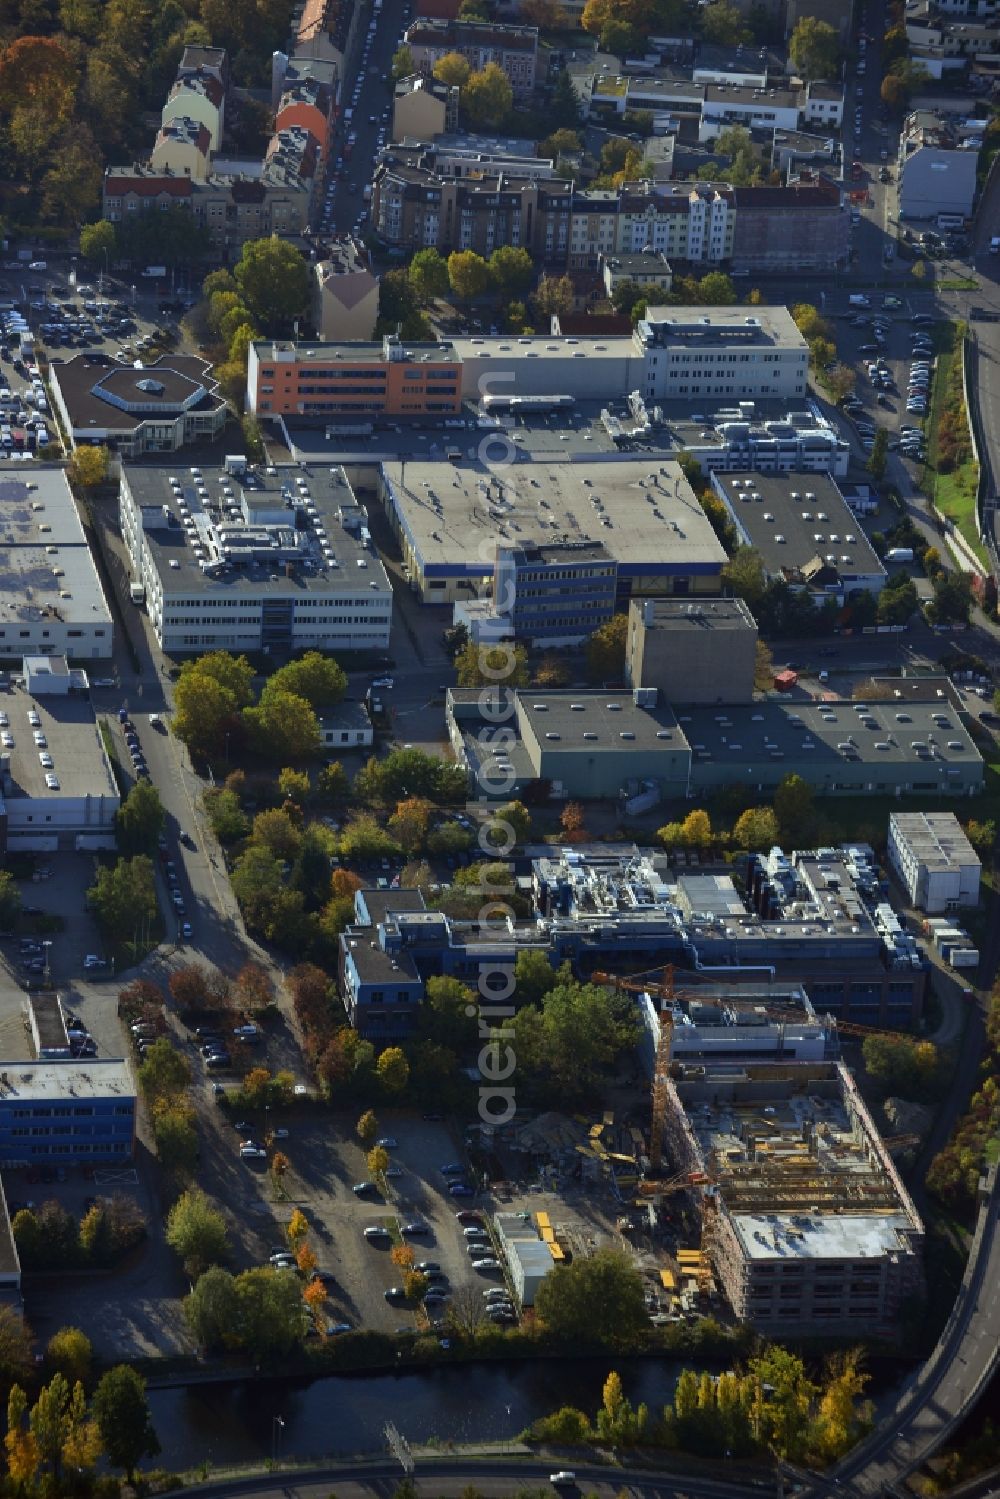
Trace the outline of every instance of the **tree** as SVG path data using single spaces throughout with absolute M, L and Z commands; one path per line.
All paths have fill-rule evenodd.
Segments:
M 395 811 L 388 821 L 387 827 L 392 836 L 408 856 L 420 851 L 426 846 L 430 825 L 430 819 L 434 809 L 433 804 L 424 797 L 411 797 L 398 803 Z
M 208 1269 L 200 1276 L 184 1303 L 184 1314 L 193 1334 L 201 1346 L 210 1351 L 238 1343 L 237 1300 L 234 1277 L 227 1271 L 217 1266 Z
M 305 1214 L 297 1207 L 293 1212 L 286 1228 L 286 1234 L 293 1251 L 297 1251 L 308 1235 L 309 1229 L 309 1224 Z
M 810 837 L 815 821 L 813 789 L 801 776 L 791 773 L 784 777 L 775 791 L 773 801 L 774 812 L 780 828 L 782 841 L 786 848 L 810 847 Z
M 766 576 L 761 555 L 754 548 L 740 545 L 721 571 L 723 584 L 736 596 L 744 599 L 753 611 L 765 594 Z
M 397 1095 L 404 1091 L 409 1080 L 410 1070 L 408 1060 L 400 1047 L 389 1047 L 379 1055 L 376 1065 L 376 1074 L 385 1092 L 390 1095 Z
M 883 78 L 880 87 L 880 100 L 894 113 L 902 113 L 908 101 L 908 90 L 900 77 L 890 73 Z
M 840 52 L 838 35 L 834 27 L 828 23 L 811 16 L 802 16 L 793 29 L 788 46 L 789 56 L 797 72 L 806 80 L 830 79 L 836 76 Z
M 493 249 L 489 263 L 492 278 L 500 291 L 509 296 L 526 290 L 533 284 L 535 273 L 534 263 L 530 254 L 525 248 L 506 245 Z
M 408 269 L 408 276 L 415 295 L 420 303 L 426 304 L 447 295 L 450 287 L 448 264 L 436 248 L 429 247 L 419 251 L 413 256 Z
M 88 491 L 98 487 L 107 480 L 109 460 L 108 450 L 104 445 L 85 444 L 76 447 L 67 469 L 68 479 L 74 487 Z
M 410 47 L 404 43 L 394 53 L 392 61 L 392 77 L 393 83 L 398 83 L 401 79 L 414 76 L 417 70 Z
M 569 276 L 550 276 L 543 273 L 532 299 L 535 315 L 541 320 L 546 322 L 553 316 L 566 316 L 572 311 L 575 297 L 573 284 Z
M 103 931 L 113 940 L 135 936 L 155 918 L 157 909 L 152 863 L 148 857 L 139 855 L 130 859 L 119 859 L 111 869 L 106 866 L 99 868 L 95 884 L 87 891 L 89 905 Z
M 237 1315 L 240 1341 L 250 1354 L 262 1363 L 285 1355 L 298 1344 L 304 1331 L 302 1315 L 300 1282 L 296 1276 L 267 1267 L 245 1271 L 236 1278 Z
M 599 684 L 623 681 L 625 672 L 625 659 L 628 630 L 628 616 L 624 613 L 617 613 L 592 633 L 587 643 L 587 676 L 592 683 Z
M 966 573 L 941 571 L 933 579 L 933 596 L 926 607 L 927 615 L 933 624 L 968 623 L 973 601 L 970 577 Z
M 905 574 L 899 574 L 884 587 L 877 600 L 876 617 L 878 624 L 906 624 L 915 612 L 919 601 L 914 580 Z
M 522 948 L 517 954 L 514 971 L 515 993 L 520 1003 L 538 1002 L 559 981 L 557 973 L 553 968 L 546 953 L 538 949 Z
M 50 1339 L 46 1349 L 46 1359 L 51 1368 L 63 1374 L 70 1383 L 84 1381 L 89 1377 L 92 1359 L 92 1345 L 90 1340 L 79 1328 L 67 1326 L 59 1329 Z
M 512 838 L 514 846 L 524 844 L 531 834 L 532 824 L 531 814 L 521 801 L 512 801 L 504 804 L 491 814 L 490 830 L 496 826 L 497 834 L 496 843 L 503 844 Z
M 473 250 L 453 251 L 447 259 L 447 268 L 450 286 L 455 295 L 465 302 L 470 303 L 485 293 L 491 285 L 491 275 L 488 263 Z
M 14 1383 L 9 1392 L 7 1410 L 7 1429 L 4 1440 L 9 1476 L 12 1482 L 29 1490 L 36 1478 L 41 1460 L 36 1439 L 27 1425 L 27 1397 L 20 1385 Z
M 384 1147 L 376 1145 L 369 1150 L 366 1159 L 367 1169 L 372 1176 L 382 1175 L 390 1164 L 390 1160 L 388 1152 Z
M 856 385 L 856 371 L 849 365 L 839 361 L 834 364 L 832 368 L 827 370 L 824 377 L 827 389 L 832 399 L 839 404 L 843 402 L 854 390 Z
M 822 337 L 827 339 L 830 335 L 830 325 L 828 321 L 813 304 L 803 303 L 797 303 L 792 307 L 791 314 L 793 319 L 800 332 L 807 341 Z
M 872 448 L 867 465 L 875 480 L 879 483 L 884 477 L 887 465 L 888 451 L 888 433 L 885 428 L 877 426 Z
M 513 688 L 527 686 L 529 677 L 526 648 L 522 646 L 504 643 L 493 646 L 483 646 L 470 642 L 460 652 L 455 661 L 458 685 L 464 687 L 492 686 Z
M 557 159 L 564 154 L 575 154 L 581 152 L 583 147 L 580 135 L 576 129 L 561 127 L 555 130 L 538 145 L 538 156 Z
M 887 1092 L 914 1101 L 925 1101 L 933 1097 L 941 1082 L 941 1054 L 932 1042 L 918 1040 L 908 1036 L 873 1035 L 865 1037 L 862 1048 L 863 1058 L 866 1070 Z
M 470 64 L 464 56 L 460 53 L 453 51 L 443 55 L 434 63 L 432 71 L 435 79 L 449 86 L 456 86 L 461 89 L 467 82 L 472 71 Z
M 117 249 L 114 225 L 105 219 L 94 223 L 84 225 L 80 231 L 79 243 L 81 256 L 90 261 L 99 262 L 109 261 L 116 255 Z
M 318 719 L 312 706 L 305 698 L 269 683 L 256 706 L 244 710 L 243 720 L 248 729 L 251 741 L 262 756 L 294 761 L 312 757 L 319 748 L 320 739 Z
M 160 1449 L 146 1395 L 146 1382 L 137 1371 L 126 1365 L 118 1365 L 103 1375 L 94 1394 L 93 1408 L 105 1453 L 113 1466 L 123 1469 L 129 1482 L 133 1483 L 136 1466 L 143 1458 L 156 1456 Z
M 686 847 L 697 850 L 710 848 L 712 844 L 712 832 L 709 814 L 701 809 L 695 809 L 686 816 L 681 826 L 681 833 L 683 841 Z
M 727 47 L 735 47 L 751 41 L 751 33 L 741 12 L 727 0 L 713 0 L 713 3 L 704 6 L 700 12 L 701 29 L 704 39 L 712 44 Z
M 598 1098 L 611 1070 L 637 1040 L 639 1022 L 632 1002 L 595 984 L 580 984 L 559 974 L 559 980 L 542 998 L 540 1004 L 522 1007 L 509 1025 L 514 1031 L 513 1052 L 527 1074 L 540 1081 L 544 1077 L 551 1096 L 568 1105 L 591 1094 Z M 498 1042 L 494 1071 L 499 1071 L 509 1048 Z
M 0 871 L 0 930 L 9 931 L 15 926 L 20 915 L 22 904 L 21 892 L 13 875 L 8 871 Z
M 31 1334 L 21 1316 L 11 1306 L 0 1303 L 0 1381 L 8 1385 L 16 1380 L 25 1378 L 34 1366 Z
M 585 829 L 585 809 L 579 801 L 570 801 L 565 804 L 560 815 L 560 827 L 567 842 L 580 841 L 586 836 Z
M 199 1188 L 190 1188 L 179 1197 L 168 1212 L 166 1236 L 167 1242 L 181 1258 L 187 1274 L 195 1281 L 212 1265 L 219 1264 L 227 1258 L 229 1253 L 228 1231 L 223 1215 L 211 1205 L 204 1193 Z
M 390 1252 L 390 1258 L 392 1263 L 400 1269 L 409 1269 L 413 1268 L 416 1256 L 412 1245 L 403 1243 L 394 1246 Z
M 116 825 L 118 843 L 124 854 L 154 853 L 164 824 L 165 815 L 158 791 L 150 782 L 138 781 L 133 784 L 119 810 Z
M 163 1102 L 154 1109 L 153 1130 L 158 1156 L 163 1167 L 185 1176 L 191 1175 L 196 1167 L 199 1154 L 198 1138 L 194 1112 L 189 1103 L 175 1101 L 170 1103 Z
M 733 842 L 736 847 L 751 852 L 765 852 L 779 843 L 779 829 L 777 817 L 770 807 L 753 807 L 744 811 L 737 820 L 733 829 Z
M 334 658 L 313 649 L 278 669 L 270 678 L 262 696 L 279 690 L 303 699 L 314 708 L 333 706 L 341 700 L 347 688 L 347 676 Z
M 359 1119 L 355 1130 L 363 1144 L 370 1145 L 376 1137 L 378 1130 L 378 1125 L 375 1113 L 371 1110 L 367 1110 Z
M 996 844 L 997 825 L 993 820 L 983 821 L 971 819 L 965 824 L 964 831 L 976 853 L 983 859 L 991 858 Z
M 553 1337 L 580 1347 L 601 1344 L 626 1347 L 648 1324 L 642 1277 L 626 1254 L 606 1248 L 589 1257 L 576 1259 L 569 1265 L 555 1266 L 539 1285 L 535 1299 L 535 1315 Z
M 755 643 L 754 679 L 753 686 L 756 692 L 767 692 L 774 686 L 774 664 L 772 652 L 766 643 L 758 639 Z
M 191 1069 L 187 1060 L 166 1037 L 160 1037 L 148 1047 L 138 1073 L 139 1085 L 150 1104 L 175 1098 L 183 1093 L 191 1082 Z
M 471 74 L 462 89 L 461 102 L 463 110 L 474 125 L 489 128 L 500 127 L 511 111 L 513 100 L 513 89 L 506 73 L 497 63 L 489 62 L 482 70 Z
M 549 120 L 558 128 L 576 128 L 581 122 L 581 108 L 579 98 L 567 69 L 563 68 L 557 76 L 548 111 Z
M 245 305 L 252 315 L 254 323 L 267 335 L 291 332 L 293 323 L 308 312 L 311 292 L 311 276 L 309 264 L 295 246 L 275 234 L 266 239 L 246 242 L 234 270 L 234 277 Z
M 223 748 L 226 734 L 238 725 L 238 703 L 233 691 L 207 674 L 193 672 L 186 674 L 183 670 L 175 688 L 175 711 L 173 727 L 178 738 L 196 755 Z

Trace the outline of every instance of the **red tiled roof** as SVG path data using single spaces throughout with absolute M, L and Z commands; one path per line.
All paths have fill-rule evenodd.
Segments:
M 180 177 L 172 175 L 122 175 L 109 171 L 105 177 L 105 192 L 107 196 L 120 196 L 132 195 L 143 197 L 156 197 L 164 194 L 179 198 L 187 198 L 191 196 L 192 183 L 190 178 Z

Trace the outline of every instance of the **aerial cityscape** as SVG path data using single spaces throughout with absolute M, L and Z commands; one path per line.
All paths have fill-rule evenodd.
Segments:
M 98 0 L 13 0 L 0 18 L 0 532 L 0 1410 L 0 1490 L 11 1499 L 187 1494 L 213 1499 L 620 1499 L 912 1499 L 1000 1495 L 1000 610 L 1000 0 Z

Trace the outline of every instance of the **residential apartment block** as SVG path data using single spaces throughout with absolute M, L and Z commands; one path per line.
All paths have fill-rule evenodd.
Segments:
M 401 80 L 395 85 L 393 99 L 392 141 L 399 144 L 409 139 L 415 142 L 433 142 L 438 137 L 457 128 L 460 89 L 456 86 L 450 86 L 422 74 L 415 74 Z
M 222 143 L 228 64 L 223 49 L 187 48 L 163 112 L 162 123 L 148 162 L 106 169 L 103 186 L 103 216 L 112 223 L 124 222 L 133 214 L 172 205 L 188 210 L 197 225 L 207 230 L 216 254 L 224 263 L 238 258 L 245 242 L 274 234 L 295 239 L 308 229 L 316 207 L 316 193 L 329 140 L 334 96 L 329 84 L 311 77 L 308 66 L 288 70 L 287 85 L 280 90 L 274 131 L 258 168 L 225 161 L 218 154 Z
M 650 249 L 676 266 L 680 262 L 699 268 L 730 265 L 743 270 L 829 270 L 847 261 L 850 218 L 837 184 L 820 175 L 803 175 L 784 187 L 733 188 L 727 184 L 668 184 L 649 179 L 610 190 L 579 190 L 571 181 L 552 176 L 551 162 L 491 162 L 409 145 L 384 152 L 373 177 L 373 225 L 388 243 L 409 250 L 432 246 L 442 250 L 472 248 L 486 255 L 500 244 L 522 245 L 547 264 L 571 271 L 598 270 L 603 257 L 634 255 Z
M 538 28 L 533 26 L 502 25 L 484 21 L 427 19 L 422 18 L 413 22 L 405 31 L 404 40 L 418 69 L 425 75 L 431 75 L 436 62 L 449 53 L 456 52 L 465 57 L 473 71 L 482 71 L 490 62 L 501 67 L 511 84 L 515 102 L 525 102 L 534 94 L 538 56 Z
M 259 418 L 294 417 L 321 422 L 356 416 L 369 421 L 376 416 L 416 417 L 456 415 L 462 407 L 461 362 L 451 345 L 436 343 L 405 345 L 394 335 L 388 335 L 379 343 L 300 343 L 263 340 L 249 345 L 247 408 Z
M 367 341 L 372 340 L 378 316 L 379 280 L 371 271 L 364 248 L 349 236 L 331 243 L 325 257 L 314 264 L 313 325 L 316 329 L 320 340 Z
M 123 464 L 119 495 L 119 520 L 134 579 L 145 586 L 147 610 L 160 647 L 170 654 L 197 654 L 206 650 L 293 652 L 299 650 L 385 649 L 389 641 L 392 595 L 387 574 L 372 545 L 365 512 L 340 468 L 325 468 L 307 478 L 294 466 L 257 470 L 240 458 L 229 458 L 221 470 Z

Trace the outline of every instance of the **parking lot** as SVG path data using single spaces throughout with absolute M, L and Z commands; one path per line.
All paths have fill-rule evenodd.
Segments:
M 390 1258 L 402 1224 L 419 1223 L 427 1230 L 407 1236 L 417 1263 L 434 1263 L 435 1286 L 448 1294 L 434 1315 L 442 1317 L 451 1301 L 484 1300 L 483 1291 L 503 1284 L 502 1272 L 475 1272 L 457 1212 L 481 1210 L 479 1199 L 451 1197 L 441 1166 L 464 1161 L 462 1153 L 444 1122 L 380 1115 L 380 1138 L 396 1138 L 386 1188 L 357 1196 L 351 1188 L 370 1179 L 366 1164 L 366 1149 L 354 1134 L 354 1119 L 317 1117 L 292 1105 L 282 1123 L 290 1133 L 279 1144 L 291 1164 L 284 1181 L 285 1199 L 276 1201 L 266 1161 L 240 1158 L 241 1138 L 265 1139 L 271 1125 L 253 1113 L 236 1122 L 216 1108 L 216 1126 L 203 1147 L 203 1167 L 225 1173 L 226 1187 L 218 1195 L 239 1224 L 235 1228 L 242 1265 L 263 1264 L 284 1241 L 284 1226 L 298 1207 L 310 1222 L 310 1241 L 328 1285 L 327 1315 L 330 1321 L 385 1331 L 418 1329 L 418 1315 L 412 1304 L 387 1302 L 384 1292 L 402 1284 L 403 1271 Z M 366 1227 L 386 1226 L 390 1233 L 377 1240 L 364 1237 Z
M 875 426 L 884 427 L 891 435 L 890 447 L 901 446 L 902 456 L 918 464 L 925 456 L 921 432 L 928 410 L 935 355 L 933 323 L 930 314 L 909 311 L 901 299 L 890 294 L 885 297 L 867 298 L 868 306 L 851 308 L 838 323 L 837 336 L 840 358 L 857 373 L 854 395 L 842 405 L 865 453 L 871 453 Z
M 99 353 L 123 365 L 152 357 L 172 346 L 177 335 L 172 313 L 158 312 L 136 286 L 113 286 L 110 281 L 98 287 L 86 282 L 73 286 L 66 275 L 58 275 L 43 261 L 31 263 L 43 270 L 5 261 L 0 282 L 0 316 L 3 336 L 0 345 L 0 455 L 40 453 L 58 442 L 46 391 L 40 381 L 50 361 L 70 359 L 82 351 Z M 181 304 L 170 304 L 175 312 Z

